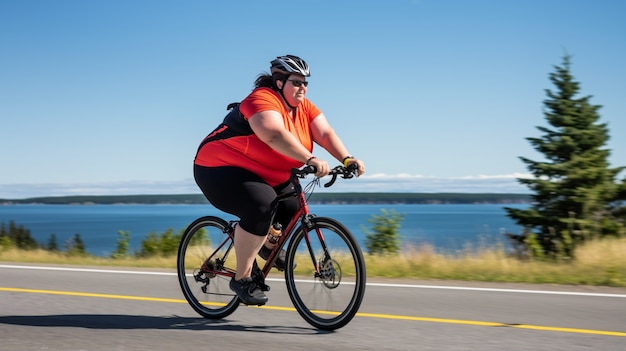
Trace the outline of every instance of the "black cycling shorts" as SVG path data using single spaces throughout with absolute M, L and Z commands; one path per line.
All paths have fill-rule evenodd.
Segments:
M 253 234 L 261 236 L 267 235 L 271 222 L 280 222 L 285 228 L 298 207 L 298 201 L 296 197 L 290 197 L 283 201 L 279 202 L 275 216 L 272 221 L 272 208 L 278 194 L 293 191 L 294 185 L 288 181 L 276 187 L 272 187 L 254 173 L 238 167 L 205 167 L 194 164 L 194 177 L 197 184 L 209 202 L 215 207 L 220 210 L 238 217 L 240 226 L 245 230 Z

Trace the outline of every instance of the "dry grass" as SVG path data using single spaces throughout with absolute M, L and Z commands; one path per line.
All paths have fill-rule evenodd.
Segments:
M 128 267 L 136 267 L 167 268 L 176 269 L 176 257 L 156 257 L 145 259 L 133 258 L 113 259 L 105 257 L 91 256 L 67 255 L 63 253 L 54 253 L 43 250 L 30 250 L 26 251 L 13 249 L 0 251 L 0 261 L 9 262 L 61 264 L 70 265 L 105 266 Z
M 476 281 L 541 283 L 587 285 L 597 285 L 626 287 L 626 238 L 589 242 L 577 250 L 577 257 L 575 261 L 558 263 L 537 261 L 522 261 L 505 254 L 503 250 L 497 248 L 473 250 L 468 250 L 460 254 L 438 254 L 429 246 L 414 248 L 400 255 L 390 256 L 379 256 L 365 255 L 368 277 L 394 277 L 428 279 L 461 280 Z M 70 256 L 60 253 L 56 254 L 41 250 L 29 251 L 8 250 L 0 252 L 0 261 L 11 262 L 46 263 L 56 264 L 154 268 L 176 269 L 176 257 L 160 257 L 145 259 L 130 258 L 126 259 L 114 259 L 90 256 Z
M 397 256 L 376 256 L 366 255 L 366 262 L 369 276 L 390 277 L 410 277 L 424 279 L 445 279 L 479 281 L 569 284 L 620 286 L 626 286 L 626 238 L 591 242 L 577 250 L 577 259 L 571 262 L 563 262 L 559 263 L 528 260 L 524 261 L 508 256 L 500 249 L 484 249 L 452 255 L 438 254 L 430 246 L 423 246 L 409 251 Z

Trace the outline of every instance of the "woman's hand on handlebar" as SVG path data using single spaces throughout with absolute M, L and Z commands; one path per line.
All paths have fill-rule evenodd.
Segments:
M 318 177 L 322 177 L 328 175 L 330 171 L 330 167 L 326 161 L 321 159 L 313 158 L 308 163 L 308 165 L 315 167 L 316 171 L 315 176 Z
M 365 168 L 364 164 L 361 160 L 354 158 L 352 158 L 348 160 L 346 166 L 348 166 L 352 164 L 356 164 L 357 166 L 356 173 L 358 178 L 358 176 L 360 176 L 365 173 Z

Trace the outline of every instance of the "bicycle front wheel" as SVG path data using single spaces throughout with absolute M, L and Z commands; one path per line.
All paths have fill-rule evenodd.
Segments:
M 184 232 L 179 245 L 177 260 L 177 267 L 178 279 L 185 298 L 193 309 L 205 318 L 216 319 L 221 319 L 233 313 L 239 305 L 239 301 L 235 293 L 230 290 L 229 285 L 230 279 L 235 274 L 236 260 L 232 239 L 228 234 L 232 229 L 226 221 L 218 217 L 208 216 L 197 219 Z
M 297 311 L 307 322 L 317 328 L 324 330 L 334 330 L 342 327 L 349 323 L 358 311 L 364 296 L 366 281 L 366 270 L 362 252 L 356 240 L 349 230 L 336 220 L 324 217 L 313 217 L 310 226 L 303 225 L 297 230 L 289 244 L 287 252 L 285 276 L 288 292 Z M 294 263 L 298 264 L 294 271 Z

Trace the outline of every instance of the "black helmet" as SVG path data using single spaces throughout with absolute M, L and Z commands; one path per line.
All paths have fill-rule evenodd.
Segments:
M 271 73 L 277 72 L 287 74 L 298 74 L 309 78 L 310 74 L 309 67 L 305 61 L 298 57 L 293 55 L 288 55 L 284 56 L 278 56 L 275 60 L 271 61 Z

